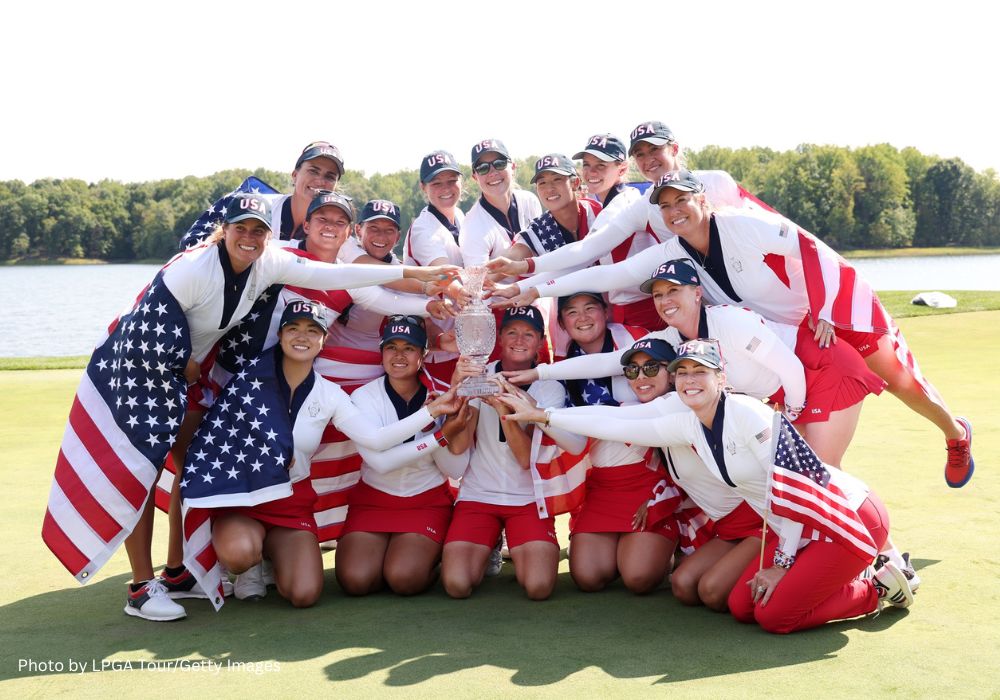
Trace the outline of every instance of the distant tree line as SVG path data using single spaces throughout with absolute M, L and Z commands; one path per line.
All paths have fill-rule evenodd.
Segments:
M 780 152 L 765 148 L 730 149 L 712 146 L 687 153 L 690 168 L 728 170 L 748 190 L 838 249 L 1000 245 L 1000 181 L 992 169 L 979 173 L 959 159 L 943 159 L 884 144 L 854 149 L 834 146 L 803 145 L 791 151 Z M 227 170 L 208 176 L 134 183 L 105 180 L 91 184 L 77 179 L 0 182 L 0 260 L 31 258 L 92 258 L 114 260 L 165 259 L 175 251 L 180 236 L 205 208 L 253 174 L 281 191 L 290 191 L 290 174 L 260 170 Z M 362 172 L 347 170 L 339 188 L 354 198 L 358 207 L 371 198 L 391 199 L 400 207 L 405 228 L 424 205 L 416 169 L 367 177 Z M 528 188 L 534 158 L 518 161 L 517 182 Z M 466 186 L 461 207 L 466 211 L 478 195 L 466 167 Z

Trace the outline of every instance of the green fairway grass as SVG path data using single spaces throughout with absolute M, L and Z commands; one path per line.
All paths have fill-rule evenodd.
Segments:
M 533 604 L 522 595 L 508 561 L 500 578 L 486 580 L 469 601 L 450 601 L 438 584 L 427 594 L 406 599 L 387 594 L 352 599 L 341 594 L 333 575 L 333 553 L 326 554 L 326 591 L 315 609 L 294 610 L 273 592 L 258 603 L 231 600 L 216 614 L 206 601 L 184 601 L 189 619 L 161 625 L 127 617 L 122 611 L 129 568 L 123 551 L 116 554 L 88 586 L 80 587 L 45 548 L 39 535 L 54 463 L 80 369 L 0 372 L 0 468 L 7 488 L 0 520 L 7 543 L 0 599 L 0 691 L 3 697 L 48 697 L 59 694 L 100 698 L 163 697 L 422 697 L 487 698 L 511 696 L 601 698 L 664 696 L 687 698 L 775 697 L 862 698 L 890 696 L 940 698 L 999 697 L 1000 555 L 992 536 L 999 531 L 1000 386 L 996 366 L 1000 353 L 1000 310 L 904 319 L 900 324 L 923 368 L 955 410 L 973 421 L 978 472 L 967 487 L 953 491 L 943 483 L 944 445 L 939 432 L 888 394 L 867 400 L 860 428 L 843 464 L 881 494 L 891 513 L 894 542 L 912 554 L 923 583 L 910 610 L 887 609 L 879 617 L 840 622 L 785 637 L 772 636 L 720 614 L 678 605 L 666 586 L 649 596 L 633 597 L 617 582 L 604 593 L 582 594 L 575 589 L 562 560 L 559 583 L 551 600 Z M 139 668 L 140 663 L 180 660 L 222 663 L 222 670 Z M 166 518 L 158 513 L 153 559 L 161 562 L 165 552 Z M 132 670 L 93 671 L 96 664 L 132 664 Z M 70 672 L 69 661 L 88 664 L 84 673 Z M 61 672 L 37 666 L 62 662 Z M 565 521 L 559 533 L 565 547 Z M 30 659 L 36 666 L 19 670 Z

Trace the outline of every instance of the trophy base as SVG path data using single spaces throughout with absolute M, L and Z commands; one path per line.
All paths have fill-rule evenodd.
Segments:
M 457 392 L 457 396 L 468 397 L 492 396 L 501 393 L 500 387 L 494 382 L 484 377 L 467 377 L 459 386 Z

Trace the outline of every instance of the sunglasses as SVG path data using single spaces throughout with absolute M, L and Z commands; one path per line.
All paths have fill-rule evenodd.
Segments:
M 626 378 L 630 380 L 634 380 L 638 378 L 640 371 L 647 377 L 651 378 L 657 376 L 662 369 L 666 369 L 669 364 L 661 362 L 651 361 L 641 365 L 633 363 L 628 364 L 623 367 L 623 373 Z
M 490 170 L 492 168 L 498 171 L 501 171 L 506 169 L 510 163 L 510 158 L 500 157 L 490 162 L 486 161 L 480 162 L 475 165 L 473 169 L 475 173 L 482 176 L 487 174 Z
M 410 315 L 392 315 L 387 318 L 387 323 L 392 324 L 408 323 L 417 325 L 424 329 L 426 323 L 422 317 Z

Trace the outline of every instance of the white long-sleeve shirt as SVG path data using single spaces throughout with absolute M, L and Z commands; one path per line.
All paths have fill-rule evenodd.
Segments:
M 550 425 L 604 439 L 628 439 L 636 444 L 694 450 L 706 470 L 714 479 L 746 502 L 763 517 L 766 512 L 769 527 L 779 535 L 779 549 L 790 556 L 811 540 L 802 538 L 804 524 L 770 513 L 767 503 L 769 474 L 771 469 L 771 430 L 773 411 L 760 402 L 746 396 L 730 395 L 720 402 L 711 432 L 720 445 L 721 463 L 711 448 L 706 430 L 696 415 L 688 409 L 666 412 L 670 419 L 622 419 L 603 414 L 597 421 L 593 412 L 581 415 L 573 415 L 574 408 L 551 412 Z M 832 481 L 843 491 L 850 506 L 856 508 L 867 498 L 868 488 L 864 483 L 834 467 L 826 465 Z M 688 484 L 677 482 L 711 518 L 716 505 L 707 492 L 696 497 L 697 489 L 690 489 Z M 660 406 L 668 410 L 672 404 L 665 402 Z M 680 401 L 676 399 L 672 407 L 676 408 Z
M 705 336 L 719 341 L 728 383 L 736 391 L 761 399 L 768 399 L 780 388 L 784 388 L 784 402 L 792 407 L 804 406 L 806 397 L 806 383 L 804 369 L 793 350 L 799 329 L 788 325 L 765 321 L 757 313 L 738 307 L 721 305 L 704 307 Z M 621 375 L 620 358 L 628 348 L 620 351 L 585 355 L 551 364 L 537 365 L 538 378 L 559 380 Z M 676 348 L 685 340 L 675 328 L 669 328 L 651 333 L 644 337 L 664 340 Z
M 599 216 L 594 228 L 584 239 L 534 259 L 535 263 L 535 275 L 519 284 L 522 291 L 532 287 L 543 287 L 554 277 L 553 273 L 568 270 L 581 269 L 608 254 L 635 232 L 647 230 L 651 235 L 650 243 L 666 241 L 674 236 L 664 223 L 658 206 L 650 202 L 645 195 L 633 200 L 627 207 L 614 210 L 614 215 Z M 739 207 L 747 205 L 748 201 L 742 198 L 738 185 L 729 174 L 723 171 L 694 171 L 705 185 L 708 199 L 716 207 L 728 206 Z M 640 250 L 634 249 L 631 254 L 637 254 Z
M 403 278 L 403 268 L 396 266 L 372 265 L 331 265 L 314 261 L 270 245 L 266 246 L 260 258 L 252 264 L 248 280 L 229 319 L 224 320 L 225 287 L 229 282 L 216 244 L 198 246 L 177 255 L 164 268 L 163 281 L 183 309 L 189 327 L 193 360 L 201 362 L 215 344 L 228 330 L 237 325 L 250 310 L 257 298 L 272 284 L 281 283 L 326 290 L 351 288 L 382 284 Z
M 443 421 L 439 419 L 422 427 L 413 441 L 405 442 L 389 449 L 380 451 L 360 446 L 358 451 L 363 460 L 361 467 L 361 480 L 372 487 L 395 496 L 407 497 L 413 496 L 440 485 L 450 478 L 460 478 L 468 465 L 468 452 L 454 456 L 446 449 L 441 448 L 433 435 Z M 365 415 L 372 419 L 380 426 L 388 426 L 398 421 L 396 410 L 385 388 L 385 377 L 370 382 L 353 393 L 351 399 Z

